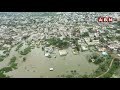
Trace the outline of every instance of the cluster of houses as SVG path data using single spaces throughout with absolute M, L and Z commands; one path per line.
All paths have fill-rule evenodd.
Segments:
M 104 51 L 107 49 L 113 50 L 114 52 L 119 53 L 120 49 L 120 42 L 113 42 L 108 45 L 105 47 L 100 48 L 99 45 L 101 44 L 100 39 L 102 36 L 107 42 L 106 35 L 111 36 L 111 34 L 115 35 L 114 31 L 110 31 L 106 29 L 106 27 L 110 28 L 114 25 L 110 24 L 108 25 L 110 26 L 99 25 L 96 20 L 95 18 L 96 18 L 101 15 L 109 15 L 114 17 L 114 13 L 107 13 L 83 12 L 85 13 L 81 12 L 60 12 L 62 13 L 57 13 L 57 15 L 53 16 L 47 16 L 43 17 L 33 16 L 26 15 L 25 18 L 22 14 L 21 18 L 15 18 L 17 17 L 9 18 L 4 18 L 3 22 L 0 23 L 0 46 L 3 47 L 4 45 L 5 44 L 13 46 L 17 45 L 17 44 L 22 42 L 24 39 L 26 42 L 37 41 L 35 42 L 40 41 L 45 42 L 46 39 L 57 38 L 61 39 L 59 40 L 65 40 L 63 39 L 69 38 L 68 42 L 70 43 L 71 48 L 75 49 L 74 48 L 76 47 L 76 44 L 72 43 L 71 40 L 72 39 L 76 40 L 82 51 L 84 51 L 89 50 L 89 46 L 94 46 L 98 48 L 98 51 Z M 52 46 L 48 46 L 50 47 L 44 47 L 45 56 L 50 56 L 50 52 L 51 54 L 54 50 Z M 62 55 L 67 55 L 67 51 L 65 50 L 59 50 L 59 54 Z M 81 35 L 85 33 L 86 33 L 90 34 L 86 37 L 84 37 Z M 75 54 L 75 50 L 73 50 L 73 54 L 74 52 Z M 119 36 L 119 34 L 115 34 L 118 36 Z M 111 33 L 112 32 L 114 33 Z M 108 33 L 110 34 L 107 34 Z

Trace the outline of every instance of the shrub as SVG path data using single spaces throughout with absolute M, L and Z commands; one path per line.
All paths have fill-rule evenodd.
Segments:
M 18 45 L 16 49 L 17 52 L 19 49 L 20 48 L 24 45 L 22 43 Z
M 4 59 L 1 55 L 0 58 L 0 62 L 4 60 Z
M 25 51 L 21 51 L 20 54 L 23 55 L 27 55 L 30 51 L 31 53 L 31 49 L 32 48 L 28 47 L 23 50 Z
M 5 67 L 1 69 L 0 68 L 0 73 L 2 73 L 12 71 L 12 68 L 10 67 Z
M 24 57 L 23 59 L 24 63 L 26 61 L 26 57 Z
M 10 78 L 4 74 L 0 72 L 0 78 Z
M 8 64 L 12 64 L 16 61 L 16 57 L 15 56 L 10 59 L 10 63 Z

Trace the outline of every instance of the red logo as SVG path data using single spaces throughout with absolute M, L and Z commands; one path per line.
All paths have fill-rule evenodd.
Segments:
M 98 20 L 98 22 L 112 22 L 113 20 L 113 18 L 111 17 L 99 17 Z

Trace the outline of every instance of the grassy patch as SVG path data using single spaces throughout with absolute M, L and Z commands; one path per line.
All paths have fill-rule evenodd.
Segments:
M 5 71 L 5 73 L 13 70 L 12 69 L 11 67 L 5 67 L 1 69 L 0 68 L 0 73 L 4 73 Z
M 119 67 L 119 61 L 114 61 L 111 68 L 110 68 L 109 72 L 104 75 L 103 78 L 108 78 L 112 77 L 112 76 Z
M 32 48 L 28 47 L 23 50 L 25 51 L 21 51 L 20 54 L 23 55 L 27 55 L 30 51 L 31 53 L 31 49 Z
M 11 64 L 15 63 L 15 62 L 17 58 L 15 56 L 11 58 L 9 64 Z
M 16 69 L 17 69 L 17 63 L 13 63 L 12 65 L 11 63 L 11 68 Z
M 22 43 L 18 45 L 16 49 L 17 52 L 23 45 Z
M 12 57 L 9 63 L 10 67 L 14 69 L 17 69 L 17 63 L 15 63 L 17 58 L 15 56 L 13 57 Z

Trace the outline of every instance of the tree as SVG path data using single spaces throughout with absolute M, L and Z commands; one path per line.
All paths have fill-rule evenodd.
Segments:
M 24 63 L 26 61 L 26 57 L 24 57 L 23 59 Z
M 10 67 L 5 67 L 1 69 L 0 70 L 1 73 L 12 71 L 12 68 Z
M 114 64 L 114 68 L 118 68 L 120 65 L 120 64 L 119 60 L 115 60 L 113 63 Z
M 23 55 L 27 55 L 30 51 L 31 53 L 31 49 L 32 48 L 28 47 L 23 50 L 25 51 L 21 51 L 20 54 Z
M 12 65 L 11 63 L 11 68 L 16 69 L 17 69 L 17 63 L 13 63 Z
M 119 42 L 120 40 L 120 36 L 117 36 L 116 38 Z
M 98 57 L 97 53 L 92 53 L 92 57 L 93 59 L 97 59 Z
M 4 59 L 1 55 L 0 58 L 0 62 L 4 60 Z
M 16 49 L 17 52 L 23 45 L 22 43 L 18 45 Z
M 120 33 L 120 30 L 116 30 L 116 33 Z
M 90 39 L 90 42 L 92 42 L 92 39 Z
M 44 47 L 42 47 L 42 51 L 44 51 Z
M 91 62 L 93 61 L 90 59 L 88 59 L 89 64 Z
M 90 35 L 88 34 L 90 33 L 86 32 L 85 33 L 81 35 L 84 37 L 86 37 Z
M 118 20 L 117 25 L 120 26 L 120 21 L 119 22 Z
M 77 44 L 76 49 L 79 53 L 80 49 L 78 45 Z
M 15 62 L 17 58 L 15 56 L 10 59 L 10 63 L 8 64 L 11 64 Z
M 100 38 L 100 42 L 105 43 L 105 42 L 104 38 Z
M 0 78 L 10 78 L 4 74 L 0 72 Z

